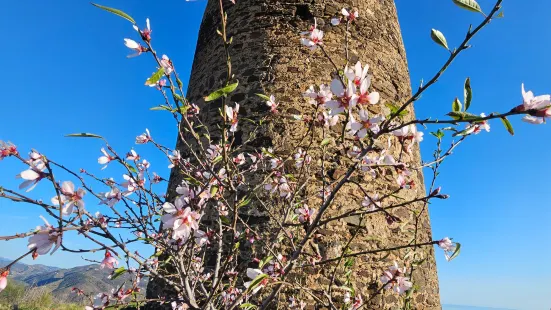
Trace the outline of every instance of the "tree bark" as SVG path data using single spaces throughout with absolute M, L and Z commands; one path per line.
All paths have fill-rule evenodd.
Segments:
M 308 30 L 316 18 L 319 29 L 325 32 L 324 40 L 325 48 L 339 68 L 345 68 L 345 24 L 335 28 L 329 24 L 330 17 L 339 16 L 342 7 L 358 9 L 360 16 L 350 27 L 349 62 L 352 66 L 358 61 L 370 65 L 370 72 L 373 76 L 372 87 L 381 94 L 382 101 L 400 104 L 411 95 L 409 73 L 394 0 L 284 0 L 237 0 L 235 5 L 227 4 L 229 38 L 233 35 L 233 43 L 230 47 L 233 71 L 240 85 L 229 100 L 241 104 L 240 117 L 256 119 L 268 112 L 267 106 L 254 94 L 262 93 L 275 95 L 283 112 L 304 111 L 309 105 L 301 94 L 310 86 L 329 82 L 334 69 L 320 51 L 311 52 L 300 44 L 300 32 Z M 429 217 L 424 204 L 420 202 L 409 208 L 392 209 L 391 213 L 400 219 L 402 223 L 389 225 L 382 213 L 360 219 L 356 217 L 347 218 L 328 225 L 322 229 L 318 249 L 324 260 L 340 256 L 347 241 L 358 226 L 364 227 L 349 247 L 352 252 L 400 246 L 412 241 L 412 231 L 418 230 L 417 243 L 432 241 Z M 393 309 L 404 306 L 404 300 L 394 293 L 383 293 L 373 296 L 380 286 L 379 279 L 383 271 L 396 260 L 403 265 L 405 261 L 409 270 L 414 261 L 424 261 L 413 273 L 413 281 L 417 288 L 409 300 L 414 309 L 440 309 L 439 292 L 433 247 L 416 249 L 416 256 L 404 258 L 408 251 L 394 251 L 387 255 L 370 255 L 357 258 L 352 269 L 352 281 L 356 292 L 369 302 L 367 309 Z M 202 119 L 214 131 L 219 122 L 220 103 L 204 104 L 202 97 L 222 86 L 226 79 L 226 67 L 224 50 L 216 29 L 220 27 L 218 0 L 209 0 L 202 22 L 187 94 L 189 100 L 202 106 Z M 272 147 L 279 152 L 291 152 L 290 146 L 297 144 L 307 132 L 307 126 L 302 123 L 282 120 L 272 122 L 249 143 L 249 147 Z M 364 195 L 354 184 L 348 184 L 343 187 L 325 216 L 334 216 L 359 205 Z M 298 276 L 303 277 L 303 284 L 310 289 L 325 288 L 330 282 L 333 265 L 328 265 L 326 270 L 304 268 Z M 371 193 L 388 193 L 397 187 L 394 177 L 390 171 L 386 177 L 374 179 L 361 178 L 355 179 Z M 340 171 L 347 168 L 346 144 L 335 143 L 335 138 L 329 146 L 340 150 L 341 156 L 326 159 L 330 175 L 337 179 Z M 392 198 L 387 201 L 402 202 L 426 195 L 421 171 L 412 171 L 417 189 L 399 193 L 402 200 Z M 404 155 L 398 142 L 393 141 L 392 154 L 406 162 L 420 163 L 419 148 L 414 148 L 411 155 Z M 153 298 L 170 294 L 159 281 L 151 281 L 148 287 L 148 297 Z M 238 144 L 248 139 L 252 129 L 243 122 L 235 136 Z M 291 292 L 284 291 L 270 309 L 286 309 Z M 170 179 L 169 194 L 181 181 L 181 177 L 174 172 Z M 272 223 L 261 223 L 266 217 L 259 216 L 254 219 L 257 225 L 265 225 L 268 231 Z M 305 192 L 312 193 L 320 189 L 319 182 L 308 187 Z M 344 276 L 339 268 L 336 276 L 337 284 Z M 337 128 L 332 134 L 337 137 L 343 128 Z M 314 206 L 321 201 L 315 199 L 308 204 Z M 310 309 L 315 302 L 307 299 Z M 314 138 L 321 141 L 321 132 Z M 255 216 L 248 214 L 249 221 Z M 177 148 L 184 148 L 179 142 Z

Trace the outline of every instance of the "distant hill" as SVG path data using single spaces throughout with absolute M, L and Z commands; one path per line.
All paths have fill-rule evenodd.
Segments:
M 30 286 L 44 287 L 51 291 L 54 296 L 68 302 L 80 302 L 83 298 L 71 293 L 72 288 L 76 287 L 90 294 L 95 294 L 103 292 L 111 292 L 112 289 L 117 289 L 126 281 L 126 286 L 130 286 L 130 276 L 124 275 L 114 280 L 108 279 L 111 270 L 101 269 L 99 265 L 95 264 L 65 269 L 37 264 L 35 265 L 29 265 L 21 263 L 17 263 L 10 269 L 10 278 Z M 4 258 L 0 258 L 0 266 L 4 266 L 12 261 Z M 143 291 L 147 283 L 142 280 L 141 287 Z

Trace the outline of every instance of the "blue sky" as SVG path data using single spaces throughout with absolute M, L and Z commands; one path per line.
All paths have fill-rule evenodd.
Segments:
M 0 27 L 3 31 L 0 84 L 0 139 L 14 141 L 22 151 L 34 148 L 76 169 L 84 168 L 101 176 L 118 176 L 118 171 L 108 169 L 101 173 L 96 162 L 101 145 L 99 141 L 63 138 L 63 134 L 86 131 L 104 135 L 122 153 L 134 147 L 133 139 L 147 127 L 158 141 L 168 146 L 173 146 L 174 123 L 166 114 L 147 110 L 161 102 L 156 92 L 141 85 L 156 68 L 147 57 L 125 59 L 128 52 L 121 39 L 135 35 L 126 21 L 94 8 L 85 1 L 40 1 L 22 0 L 5 3 L 0 13 Z M 492 131 L 471 138 L 444 164 L 439 184 L 451 199 L 434 203 L 430 210 L 434 237 L 451 236 L 464 245 L 461 256 L 450 264 L 444 261 L 441 251 L 436 251 L 443 303 L 522 309 L 548 309 L 551 305 L 551 286 L 544 284 L 551 275 L 548 263 L 551 252 L 551 237 L 548 227 L 551 217 L 548 199 L 550 167 L 546 162 L 551 150 L 547 143 L 551 137 L 550 125 L 534 126 L 514 120 L 516 136 L 510 137 L 499 122 L 492 122 Z M 520 83 L 524 83 L 538 95 L 551 92 L 548 75 L 551 69 L 548 15 L 551 11 L 551 2 L 543 0 L 504 1 L 505 18 L 494 22 L 472 42 L 473 48 L 465 53 L 446 74 L 416 105 L 418 117 L 441 116 L 448 112 L 455 96 L 462 97 L 462 85 L 467 76 L 471 76 L 474 92 L 473 113 L 505 111 L 520 103 Z M 422 78 L 428 80 L 446 59 L 447 53 L 429 40 L 430 28 L 437 28 L 445 34 L 451 47 L 462 41 L 470 23 L 479 23 L 481 16 L 455 8 L 450 0 L 396 0 L 414 89 Z M 151 18 L 155 48 L 173 58 L 182 76 L 189 76 L 199 24 L 206 1 L 172 1 L 161 4 L 136 1 L 104 0 L 101 4 L 122 8 L 143 26 L 146 17 Z M 18 205 L 0 199 L 0 236 L 23 231 L 40 224 L 39 210 L 32 206 Z M 10 161 L 0 162 L 0 184 L 13 188 L 19 183 L 12 178 L 25 167 Z M 41 257 L 39 263 L 60 266 L 73 266 L 86 263 L 77 255 L 60 253 L 50 257 Z M 166 174 L 168 163 L 148 147 L 137 148 L 138 152 L 152 160 L 154 171 Z M 0 256 L 15 257 L 25 249 L 25 242 L 11 242 L 0 245 Z M 423 155 L 428 159 L 434 147 L 435 139 L 428 136 L 422 144 Z M 46 185 L 39 185 L 31 195 L 47 199 L 53 194 Z M 480 0 L 482 7 L 489 10 L 494 1 Z M 68 238 L 74 246 L 84 246 L 75 238 Z M 100 206 L 89 204 L 91 211 L 102 210 Z

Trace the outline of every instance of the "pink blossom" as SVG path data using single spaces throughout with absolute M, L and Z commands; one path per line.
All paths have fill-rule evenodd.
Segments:
M 35 188 L 39 181 L 46 177 L 48 175 L 43 171 L 47 168 L 42 158 L 42 157 L 38 152 L 31 152 L 31 158 L 26 162 L 30 165 L 28 169 L 22 172 L 15 177 L 26 180 L 19 185 L 19 189 L 30 187 L 25 191 L 28 192 Z
M 239 104 L 236 103 L 235 108 L 233 108 L 229 106 L 225 106 L 225 109 L 226 115 L 231 123 L 230 132 L 234 132 L 237 131 L 238 120 Z
M 101 148 L 101 151 L 103 154 L 104 155 L 98 158 L 98 163 L 105 166 L 101 168 L 102 170 L 106 168 L 107 168 L 107 164 L 111 161 L 115 159 L 115 158 L 109 155 L 104 148 Z
M 33 250 L 34 248 L 33 258 L 35 258 L 39 255 L 45 255 L 52 250 L 50 254 L 54 254 L 61 245 L 62 239 L 62 235 L 58 232 L 54 230 L 53 226 L 51 226 L 45 218 L 41 216 L 41 218 L 45 224 L 44 226 L 38 226 L 36 233 L 29 238 L 28 243 L 28 249 Z M 54 249 L 51 248 L 55 245 Z
M 362 295 L 357 295 L 354 300 L 354 302 L 349 309 L 350 310 L 357 310 L 361 308 L 363 304 L 363 300 L 361 296 Z
M 121 183 L 121 186 L 126 187 L 127 191 L 123 194 L 125 195 L 129 195 L 140 188 L 144 188 L 143 187 L 146 181 L 142 170 L 137 176 L 137 180 L 133 177 L 126 174 L 123 175 L 123 179 L 125 179 L 125 182 Z
M 110 206 L 108 207 L 113 207 L 115 204 L 121 200 L 123 196 L 119 188 L 115 187 L 112 187 L 110 191 L 106 193 L 102 193 L 101 195 L 104 196 L 105 200 L 104 198 L 100 203 L 100 204 L 104 204 Z
M 368 211 L 373 211 L 381 208 L 381 204 L 379 200 L 378 194 L 374 194 L 372 198 L 368 196 L 365 196 L 363 201 L 362 202 L 362 206 L 366 208 L 367 208 Z
M 192 211 L 190 207 L 183 208 L 186 204 L 186 199 L 177 198 L 174 204 L 168 202 L 164 202 L 163 209 L 166 213 L 161 217 L 164 229 L 173 229 L 172 239 L 181 239 L 186 240 L 190 237 L 192 230 L 199 230 L 199 225 L 198 220 L 200 219 L 201 215 L 196 212 Z
M 299 218 L 299 222 L 304 224 L 305 223 L 311 224 L 313 218 L 312 218 L 315 213 L 315 210 L 311 209 L 308 205 L 304 204 L 301 208 L 295 210 L 295 213 L 299 215 L 298 220 Z
M 153 140 L 148 129 L 146 127 L 146 132 L 136 137 L 136 144 L 145 144 Z
M 401 294 L 405 292 L 410 289 L 413 285 L 407 277 L 403 277 L 406 273 L 406 268 L 399 268 L 397 263 L 394 261 L 394 265 L 384 272 L 381 278 L 381 282 L 384 284 L 384 288 L 388 289 L 392 289 L 397 293 Z
M 289 198 L 291 195 L 291 188 L 288 182 L 286 177 L 279 177 L 281 178 L 272 179 L 272 181 L 264 185 L 265 190 L 272 192 L 270 193 L 274 193 L 277 191 L 279 192 L 279 196 L 283 198 Z
M 75 185 L 70 181 L 66 181 L 62 183 L 60 190 L 61 202 L 60 204 L 59 198 L 56 194 L 51 200 L 54 205 L 61 205 L 63 208 L 63 215 L 70 215 L 73 211 L 73 207 L 77 207 L 79 209 L 83 209 L 85 205 L 83 198 L 86 193 L 84 189 L 79 188 L 79 189 L 75 191 Z
M 342 16 L 343 14 L 343 18 L 345 21 L 349 21 L 351 22 L 358 18 L 359 14 L 357 10 L 353 10 L 349 11 L 345 8 L 344 7 L 341 11 Z M 335 17 L 331 19 L 331 21 L 332 25 L 336 26 L 340 24 L 341 22 L 341 18 L 337 17 Z
M 245 164 L 246 160 L 245 157 L 246 156 L 242 153 L 238 154 L 234 159 L 233 157 L 233 162 L 238 166 Z
M 352 158 L 356 158 L 357 156 L 361 154 L 362 149 L 357 146 L 353 145 L 347 152 L 347 155 Z
M 339 120 L 339 116 L 337 115 L 329 116 L 327 112 L 323 111 L 324 112 L 319 112 L 317 115 L 317 124 L 320 126 L 328 127 L 332 127 L 336 125 L 337 124 Z
M 198 246 L 202 246 L 206 244 L 209 244 L 209 239 L 207 233 L 201 230 L 196 230 L 195 232 L 194 230 L 194 235 L 195 241 Z
M 317 28 L 317 21 L 308 33 L 305 33 L 309 35 L 310 36 L 303 38 L 301 38 L 301 43 L 308 48 L 313 51 L 316 50 L 317 46 L 323 44 L 323 41 L 322 43 L 324 32 L 318 29 Z
M 490 132 L 490 126 L 488 122 L 489 121 L 480 121 L 482 122 L 478 122 L 471 124 L 469 124 L 465 132 L 465 134 L 470 134 L 472 133 L 477 134 L 481 132 L 483 130 L 487 130 L 485 131 Z M 486 116 L 483 112 L 482 114 L 481 112 L 480 117 L 486 117 Z
M 172 153 L 172 155 L 168 155 L 168 157 L 171 163 L 168 167 L 170 169 L 171 169 L 179 165 L 180 161 L 182 158 L 179 150 L 174 150 Z
M 119 263 L 116 259 L 116 258 L 111 255 L 109 251 L 105 251 L 105 256 L 100 265 L 101 268 L 114 269 Z
M 366 64 L 363 68 L 360 61 L 358 61 L 353 68 L 346 66 L 344 70 L 344 73 L 348 80 L 353 82 L 355 84 L 354 85 L 358 86 L 362 85 L 364 81 L 365 81 L 369 82 L 365 84 L 369 87 L 370 83 L 368 75 L 369 65 Z
M 324 105 L 327 101 L 331 100 L 333 95 L 331 91 L 330 86 L 325 84 L 321 84 L 319 87 L 319 91 L 316 91 L 315 87 L 312 84 L 307 91 L 303 93 L 303 97 L 309 98 L 309 103 L 316 106 L 324 106 Z
M 438 245 L 444 252 L 447 261 L 450 261 L 450 259 L 454 252 L 456 251 L 457 247 L 456 243 L 453 242 L 450 238 L 446 237 L 438 241 Z
M 345 89 L 340 79 L 336 78 L 331 83 L 331 91 L 337 96 L 336 100 L 327 101 L 326 106 L 327 108 L 331 109 L 330 115 L 335 115 L 340 114 L 356 106 L 359 97 L 356 93 L 356 87 L 352 81 L 348 81 L 348 85 Z
M 277 108 L 279 104 L 276 101 L 274 96 L 272 95 L 268 98 L 270 99 L 266 101 L 266 105 L 270 108 L 270 112 L 273 113 L 278 113 Z
M 251 281 L 245 282 L 244 285 L 248 289 L 252 283 L 252 279 L 253 280 L 260 276 L 264 274 L 260 269 L 247 268 L 246 274 L 249 279 L 251 279 Z M 252 290 L 251 295 L 255 294 L 259 291 L 265 286 L 268 279 L 267 278 L 264 280 Z
M 135 51 L 137 53 L 126 56 L 129 58 L 134 57 L 141 55 L 142 52 L 146 52 L 147 50 L 148 49 L 142 46 L 138 43 L 133 40 L 125 38 L 124 41 L 125 46 Z
M 534 96 L 532 91 L 525 92 L 524 84 L 522 84 L 521 89 L 522 91 L 523 103 L 512 110 L 517 112 L 532 111 L 531 113 L 523 118 L 523 121 L 533 124 L 541 124 L 545 122 L 545 118 L 551 116 L 551 95 L 546 95 Z
M 160 61 L 161 66 L 164 70 L 165 74 L 170 75 L 173 71 L 174 69 L 172 61 L 169 59 L 167 55 L 163 55 Z
M 359 17 L 359 12 L 355 9 L 353 9 L 349 11 L 345 8 L 344 7 L 341 11 L 342 15 L 350 21 L 354 21 L 355 19 Z
M 1 160 L 9 156 L 16 155 L 20 154 L 19 153 L 17 150 L 17 147 L 13 144 L 9 142 L 5 142 L 1 140 L 0 141 L 0 160 Z
M 410 189 L 414 188 L 415 184 L 413 180 L 407 181 L 407 180 L 403 174 L 399 174 L 397 180 L 397 184 L 401 187 L 399 188 Z
M 297 153 L 294 155 L 295 165 L 297 168 L 301 168 L 304 164 L 309 165 L 312 159 L 311 156 L 306 153 L 306 151 L 304 151 L 300 148 L 298 148 Z
M 364 77 L 361 81 L 359 87 L 360 85 L 360 95 L 358 99 L 358 103 L 365 105 L 370 104 L 370 105 L 374 105 L 378 103 L 380 99 L 380 94 L 377 92 L 369 92 L 369 88 L 371 83 L 371 78 L 369 77 Z M 358 77 L 355 78 L 358 79 Z
M 140 30 L 136 25 L 133 25 L 133 28 L 140 33 L 142 40 L 146 41 L 144 42 L 149 42 L 151 39 L 151 34 L 152 30 L 151 30 L 149 18 L 147 18 L 146 21 L 146 27 L 144 30 Z
M 358 122 L 351 114 L 349 120 L 348 126 L 352 135 L 357 135 L 360 139 L 365 137 L 370 132 L 377 134 L 380 130 L 379 125 L 385 118 L 381 116 L 377 116 L 370 118 L 367 111 L 362 109 L 363 110 L 359 110 L 359 116 L 360 118 Z
M 132 149 L 131 151 L 127 153 L 126 158 L 126 160 L 131 161 L 139 161 L 140 159 L 140 157 L 135 150 Z
M 1 292 L 7 287 L 8 281 L 9 270 L 5 270 L 0 273 L 0 292 Z

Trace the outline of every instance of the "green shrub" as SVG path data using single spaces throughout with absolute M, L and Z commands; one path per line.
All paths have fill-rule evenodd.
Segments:
M 22 310 L 83 310 L 83 305 L 62 303 L 54 297 L 48 289 L 43 287 L 26 287 L 22 284 L 12 281 L 11 280 L 5 290 L 0 293 L 0 310 L 11 310 L 15 309 Z

